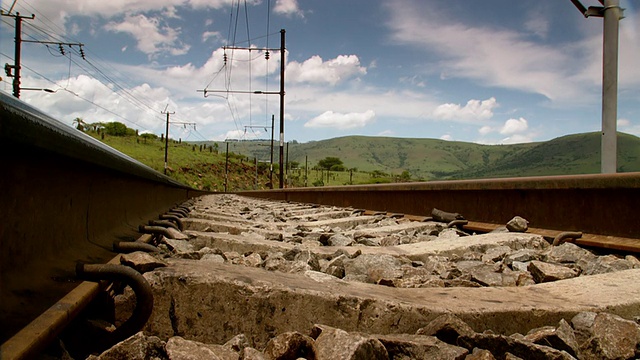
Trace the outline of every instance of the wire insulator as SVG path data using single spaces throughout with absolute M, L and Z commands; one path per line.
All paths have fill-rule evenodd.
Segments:
M 80 51 L 81 58 L 84 60 L 86 60 L 84 51 L 82 47 L 81 46 L 79 51 Z
M 268 60 L 269 60 L 270 56 L 270 52 L 268 51 L 266 51 L 265 54 L 265 59 Z
M 225 66 L 227 63 L 227 55 L 225 52 L 223 55 L 223 59 Z
M 59 53 L 60 51 L 61 55 L 65 55 L 65 52 L 63 47 L 62 44 L 58 44 L 59 48 Z

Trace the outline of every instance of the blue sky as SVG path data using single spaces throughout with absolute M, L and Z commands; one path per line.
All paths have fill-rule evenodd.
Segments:
M 279 91 L 280 52 L 272 51 L 267 62 L 263 48 L 280 48 L 280 29 L 286 29 L 285 139 L 304 142 L 348 135 L 434 138 L 492 144 L 542 141 L 569 134 L 600 130 L 602 18 L 583 18 L 569 0 L 491 0 L 479 1 L 457 0 L 320 0 L 112 0 L 108 1 L 78 0 L 17 0 L 12 11 L 37 17 L 23 22 L 24 39 L 83 43 L 86 60 L 80 56 L 78 47 L 66 48 L 63 56 L 56 45 L 22 44 L 22 87 L 55 89 L 55 93 L 24 90 L 20 98 L 70 125 L 77 116 L 88 122 L 120 121 L 141 131 L 164 133 L 164 108 L 173 113 L 172 122 L 196 122 L 196 129 L 173 123 L 169 136 L 194 141 L 209 140 L 269 138 L 270 116 L 275 113 L 277 134 L 279 103 L 278 95 L 254 95 L 220 92 L 204 95 L 196 90 Z M 620 0 L 626 16 L 621 22 L 620 38 L 618 130 L 640 136 L 640 1 Z M 13 18 L 2 17 L 0 63 L 13 63 Z M 3 75 L 0 91 L 12 92 L 11 79 Z M 225 44 L 256 49 L 251 51 L 222 49 Z M 2 9 L 6 12 L 15 1 L 2 0 Z M 581 0 L 586 6 L 599 5 L 597 0 Z

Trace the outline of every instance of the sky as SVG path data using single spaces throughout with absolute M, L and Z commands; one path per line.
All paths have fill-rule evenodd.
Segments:
M 236 139 L 270 139 L 272 118 L 275 114 L 275 136 L 278 140 L 280 99 L 278 94 L 255 94 L 280 91 L 281 29 L 285 29 L 285 141 L 306 142 L 351 135 L 428 138 L 491 144 L 504 144 L 543 141 L 570 134 L 601 130 L 602 18 L 584 18 L 569 0 L 476 0 L 108 0 L 2 0 L 2 11 L 36 17 L 23 20 L 23 40 L 53 43 L 23 42 L 21 87 L 55 91 L 22 90 L 21 99 L 69 125 L 78 117 L 88 123 L 118 121 L 141 132 L 165 133 L 166 112 L 170 112 L 170 138 L 192 141 Z M 626 16 L 620 22 L 618 130 L 640 136 L 640 0 L 619 0 Z M 0 38 L 0 63 L 14 64 L 15 19 L 2 15 Z M 12 93 L 12 79 L 1 73 L 0 91 Z M 595 0 L 581 0 L 587 6 L 601 5 Z

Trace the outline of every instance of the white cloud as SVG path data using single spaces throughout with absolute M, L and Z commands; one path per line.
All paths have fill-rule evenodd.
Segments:
M 505 144 L 512 144 L 525 143 L 532 142 L 534 138 L 530 135 L 526 134 L 515 134 L 513 135 L 508 137 L 501 140 L 500 143 Z
M 62 26 L 67 18 L 76 15 L 86 15 L 90 16 L 99 15 L 107 18 L 126 13 L 137 13 L 149 11 L 163 10 L 165 16 L 170 17 L 178 17 L 176 8 L 185 6 L 195 9 L 207 8 L 218 9 L 232 5 L 235 0 L 138 0 L 134 1 L 128 0 L 114 0 L 106 1 L 84 0 L 50 0 L 38 3 L 38 11 L 57 23 L 62 19 Z M 262 0 L 248 0 L 246 4 L 255 5 L 259 4 Z M 21 6 L 19 0 L 17 10 Z
M 216 31 L 207 31 L 202 34 L 202 42 L 205 42 L 211 38 L 212 38 L 216 41 L 219 41 L 223 39 L 223 37 L 220 32 Z
M 348 113 L 344 114 L 340 113 L 335 113 L 332 111 L 327 111 L 305 123 L 304 127 L 319 128 L 329 128 L 344 129 L 361 128 L 371 123 L 375 120 L 375 112 L 371 110 L 368 110 L 363 113 Z
M 366 74 L 366 68 L 361 66 L 358 56 L 354 55 L 340 55 L 334 59 L 324 61 L 319 55 L 315 55 L 301 63 L 293 61 L 287 64 L 286 77 L 287 81 L 298 83 L 304 82 L 335 85 L 340 82 L 355 76 Z
M 298 16 L 303 18 L 304 14 L 302 10 L 300 10 L 297 0 L 277 0 L 273 9 L 274 13 L 283 15 L 288 16 Z
M 508 135 L 525 132 L 528 128 L 528 124 L 527 120 L 522 117 L 518 119 L 508 119 L 505 123 L 503 127 L 499 130 L 500 134 Z
M 489 126 L 483 126 L 479 129 L 479 133 L 482 135 L 485 135 L 492 132 L 494 130 Z
M 122 22 L 110 22 L 105 25 L 105 29 L 115 32 L 123 32 L 131 35 L 137 40 L 137 49 L 150 56 L 154 56 L 162 52 L 167 51 L 172 55 L 180 55 L 184 54 L 189 50 L 189 46 L 181 43 L 179 39 L 180 29 L 175 29 L 168 26 L 162 26 L 159 18 L 149 17 L 142 14 L 136 15 L 127 15 Z
M 621 118 L 617 120 L 617 126 L 622 127 L 626 127 L 631 125 L 631 122 L 627 119 Z
M 544 39 L 547 38 L 550 28 L 549 22 L 546 16 L 540 12 L 534 12 L 529 15 L 529 19 L 524 23 L 524 28 L 528 31 L 539 37 Z
M 485 86 L 493 86 L 540 94 L 555 102 L 589 103 L 599 95 L 599 76 L 601 69 L 601 35 L 588 34 L 583 42 L 564 43 L 536 42 L 532 40 L 529 32 L 507 29 L 498 25 L 474 26 L 456 20 L 456 14 L 443 13 L 442 7 L 428 7 L 427 3 L 415 1 L 411 2 L 396 0 L 386 4 L 392 19 L 388 22 L 394 41 L 418 48 L 441 57 L 436 65 L 438 71 L 447 77 L 469 79 Z M 621 34 L 621 82 L 640 83 L 640 70 L 629 62 L 632 57 L 640 55 L 639 45 L 629 40 L 623 41 Z M 548 24 L 532 21 L 527 26 L 530 31 L 535 31 L 542 37 L 548 29 Z M 622 75 L 625 71 L 634 73 L 629 78 Z M 629 44 L 626 50 L 622 43 Z M 626 70 L 622 69 L 622 64 L 626 64 Z
M 497 107 L 498 103 L 494 97 L 482 101 L 473 99 L 468 101 L 466 105 L 462 106 L 459 104 L 447 103 L 440 105 L 433 111 L 432 116 L 436 119 L 443 120 L 466 121 L 480 121 L 492 118 L 493 114 L 493 109 Z
M 408 77 L 402 77 L 399 79 L 400 83 L 408 84 L 411 85 L 419 87 L 426 87 L 426 82 L 421 75 L 414 75 L 414 76 Z
M 392 130 L 385 130 L 383 131 L 378 133 L 377 136 L 381 136 L 390 137 L 395 135 L 395 132 Z
M 224 136 L 224 140 L 228 139 L 232 139 L 239 140 L 244 138 L 245 134 L 245 132 L 241 130 L 230 130 L 232 131 L 228 131 Z
M 453 137 L 449 134 L 445 134 L 440 137 L 441 140 L 449 141 L 453 141 Z
M 529 130 L 528 121 L 524 118 L 520 117 L 519 119 L 513 119 L 513 118 L 506 120 L 502 126 L 497 127 L 493 127 L 486 125 L 481 127 L 478 131 L 483 138 L 477 141 L 478 143 L 489 144 L 493 144 L 497 143 L 504 144 L 525 143 L 534 141 L 536 133 Z M 508 135 L 507 137 L 497 140 L 495 136 L 486 138 L 492 133 L 504 135 Z
M 620 131 L 638 136 L 640 136 L 640 124 L 635 123 L 630 120 L 622 118 L 617 120 L 617 124 L 619 132 Z

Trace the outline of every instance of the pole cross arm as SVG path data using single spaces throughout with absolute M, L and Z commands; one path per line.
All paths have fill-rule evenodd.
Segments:
M 571 0 L 571 1 L 576 7 L 583 15 L 583 16 L 587 17 L 587 13 L 588 9 L 579 1 L 581 0 Z
M 604 17 L 604 12 L 608 9 L 613 8 L 617 8 L 619 11 L 619 19 L 623 19 L 624 17 L 623 15 L 624 9 L 616 5 L 607 7 L 603 6 L 589 6 L 588 8 L 581 3 L 580 0 L 570 0 L 583 15 L 585 18 L 592 17 Z M 600 3 L 604 5 L 604 0 L 599 0 Z

